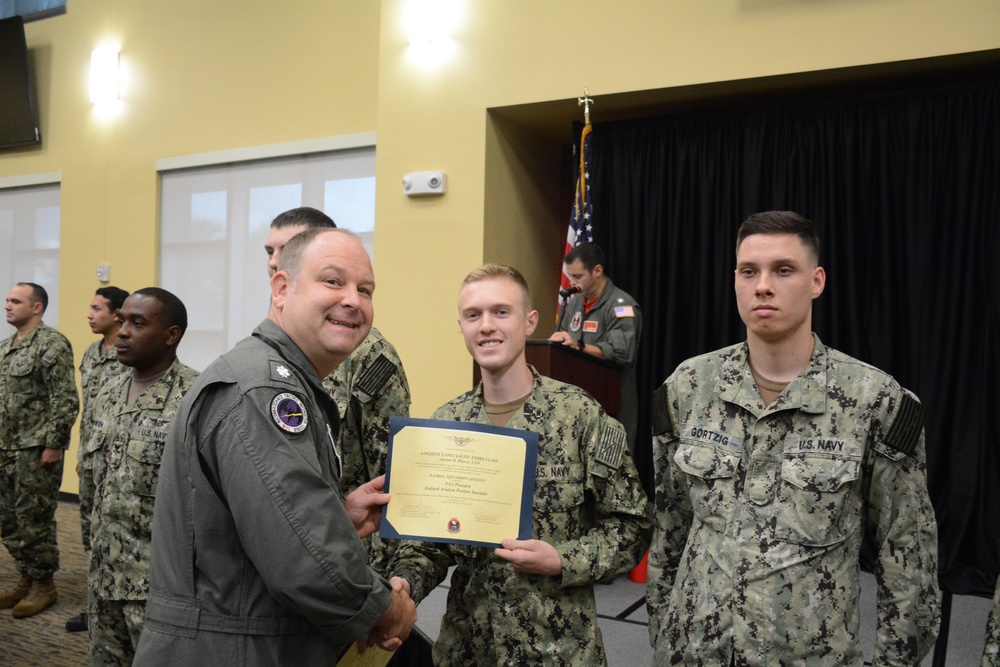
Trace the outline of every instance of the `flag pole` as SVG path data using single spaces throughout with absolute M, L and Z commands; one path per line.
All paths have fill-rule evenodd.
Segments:
M 589 96 L 588 86 L 584 86 L 584 96 L 579 98 L 578 99 L 578 106 L 584 106 L 584 113 L 585 125 L 590 125 L 590 105 L 596 102 Z

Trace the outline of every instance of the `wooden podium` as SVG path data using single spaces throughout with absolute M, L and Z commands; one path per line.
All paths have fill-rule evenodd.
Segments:
M 582 388 L 591 394 L 611 416 L 617 416 L 621 409 L 621 370 L 609 361 L 597 358 L 556 342 L 545 340 L 527 340 L 526 345 L 526 360 L 541 374 Z M 481 379 L 479 365 L 473 362 L 473 386 L 477 386 Z

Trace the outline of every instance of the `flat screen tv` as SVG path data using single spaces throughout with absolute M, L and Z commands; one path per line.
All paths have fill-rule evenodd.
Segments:
M 29 68 L 28 55 L 22 16 L 15 16 L 0 20 L 0 148 L 39 144 L 41 139 L 38 127 L 38 115 L 34 97 L 33 83 Z

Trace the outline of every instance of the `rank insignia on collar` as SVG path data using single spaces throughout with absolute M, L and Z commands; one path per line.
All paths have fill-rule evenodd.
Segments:
M 277 426 L 284 431 L 292 433 L 300 433 L 308 426 L 308 414 L 304 404 L 296 395 L 289 393 L 280 393 L 273 398 L 271 404 L 271 414 Z

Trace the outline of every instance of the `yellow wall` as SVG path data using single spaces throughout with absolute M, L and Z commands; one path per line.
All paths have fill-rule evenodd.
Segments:
M 562 99 L 573 108 L 585 85 L 596 100 L 592 120 L 600 121 L 600 95 L 954 54 L 1000 47 L 1000 3 L 990 0 L 662 0 L 465 0 L 456 3 L 460 11 L 452 51 L 437 59 L 419 58 L 406 39 L 406 0 L 383 0 L 379 73 L 376 249 L 380 271 L 379 326 L 392 333 L 411 377 L 415 415 L 422 416 L 470 385 L 471 365 L 455 323 L 457 285 L 468 270 L 484 260 L 505 259 L 525 268 L 519 243 L 525 233 L 524 214 L 512 201 L 543 206 L 533 194 L 522 197 L 517 178 L 489 167 L 487 151 L 501 141 L 488 124 L 486 108 Z M 396 185 L 402 173 L 419 169 L 441 169 L 448 173 L 448 193 L 437 201 L 414 201 L 404 198 Z M 507 236 L 485 223 L 498 204 L 511 219 Z M 505 178 L 512 188 L 505 200 L 487 186 L 487 178 Z M 535 277 L 536 303 L 546 298 Z
M 0 177 L 61 171 L 62 207 L 61 326 L 79 354 L 94 338 L 85 324 L 86 307 L 96 286 L 93 269 L 100 263 L 112 264 L 112 283 L 134 288 L 155 282 L 158 180 L 153 164 L 160 158 L 377 130 L 376 261 L 378 273 L 377 325 L 399 347 L 414 395 L 414 416 L 422 416 L 469 385 L 472 367 L 454 322 L 458 281 L 485 258 L 524 264 L 536 286 L 554 269 L 540 267 L 526 240 L 553 237 L 538 221 L 550 221 L 557 209 L 545 194 L 559 179 L 543 175 L 560 164 L 558 156 L 519 168 L 516 160 L 498 169 L 494 156 L 531 138 L 504 135 L 489 123 L 488 108 L 561 99 L 574 106 L 585 84 L 596 99 L 595 120 L 600 120 L 600 95 L 953 54 L 1000 47 L 1000 4 L 994 0 L 518 0 L 454 0 L 458 11 L 450 52 L 433 58 L 408 45 L 405 0 L 90 0 L 70 3 L 67 15 L 28 24 L 27 33 L 38 77 L 43 146 L 0 154 Z M 90 51 L 107 39 L 120 43 L 123 78 L 120 109 L 111 117 L 99 117 L 86 97 Z M 448 194 L 437 199 L 406 199 L 398 183 L 405 172 L 438 168 L 448 173 Z M 491 216 L 510 217 L 510 234 L 484 222 Z M 68 471 L 63 489 L 76 492 L 76 477 Z

